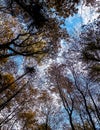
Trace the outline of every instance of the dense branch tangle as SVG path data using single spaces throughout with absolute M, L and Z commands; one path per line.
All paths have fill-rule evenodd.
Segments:
M 84 45 L 82 49 L 82 57 L 83 61 L 85 61 L 87 63 L 89 72 L 89 75 L 91 79 L 94 79 L 94 81 L 98 81 L 99 83 L 100 79 L 100 28 L 99 30 L 100 21 L 98 20 L 96 21 L 92 24 L 90 24 L 86 26 L 83 27 L 83 31 L 81 35 L 82 39 L 81 37 L 81 43 Z
M 7 43 L 4 44 L 0 44 L 0 49 L 1 53 L 0 54 L 0 58 L 6 58 L 12 56 L 19 55 L 26 56 L 30 56 L 34 57 L 39 54 L 44 54 L 48 52 L 45 48 L 46 47 L 46 43 L 44 41 L 40 40 L 41 41 L 37 41 L 35 40 L 34 42 L 34 37 L 33 37 L 29 34 L 19 34 L 16 38 Z M 3 53 L 4 52 L 6 53 Z
M 83 86 L 83 81 L 82 83 L 79 79 L 78 81 L 79 77 L 79 76 L 72 67 L 71 70 L 70 68 L 73 78 L 73 82 L 62 74 L 64 65 L 57 66 L 57 63 L 56 65 L 52 65 L 48 72 L 50 73 L 50 80 L 54 83 L 55 87 L 57 87 L 59 95 L 62 101 L 62 103 L 68 115 L 70 124 L 72 130 L 83 129 L 85 130 L 90 129 L 96 130 L 97 124 L 99 125 L 100 112 L 99 111 L 98 103 L 96 103 L 94 98 L 92 97 L 95 95 L 91 93 L 89 89 L 91 88 L 90 83 L 90 81 L 86 82 L 85 80 L 87 80 L 83 78 L 85 83 Z M 75 113 L 77 117 L 75 122 L 73 113 Z M 78 125 L 77 123 L 77 119 L 78 120 L 80 121 Z
M 30 0 L 31 1 L 26 1 L 22 0 L 24 1 L 18 0 L 14 0 L 14 1 L 12 0 L 10 1 L 8 0 L 8 6 L 14 14 L 15 12 L 13 10 L 13 6 L 14 2 L 16 2 L 17 5 L 25 12 L 29 15 L 32 20 L 32 21 L 31 25 L 37 27 L 39 29 L 41 27 L 48 21 L 44 14 L 42 13 L 43 9 L 43 5 L 41 3 L 32 1 Z
M 12 37 L 6 43 L 2 43 L 2 41 L 0 41 L 0 58 L 6 58 L 12 56 L 20 55 L 24 56 L 28 56 L 37 57 L 37 55 L 41 55 L 47 53 L 48 51 L 48 50 L 46 47 L 45 49 L 46 41 L 41 40 L 39 35 L 33 31 L 34 29 L 34 27 L 39 29 L 40 28 L 44 25 L 47 20 L 41 11 L 42 10 L 42 6 L 39 4 L 35 2 L 33 7 L 33 3 L 32 3 L 29 5 L 28 6 L 25 2 L 18 0 L 14 1 L 12 0 L 8 1 L 10 0 L 7 1 L 8 6 L 7 9 L 11 8 L 9 9 L 11 10 L 10 15 L 13 11 L 17 16 L 18 14 L 18 13 L 16 14 L 16 10 L 20 12 L 22 9 L 25 14 L 28 14 L 28 18 L 31 22 L 32 21 L 29 27 L 31 26 L 32 28 L 32 32 L 30 32 L 27 28 L 27 33 L 21 29 L 21 33 L 15 38 L 14 34 L 13 33 L 15 32 L 11 31 L 12 32 L 8 35 L 12 35 Z M 5 26 L 4 31 L 8 29 L 14 28 L 12 27 L 14 26 L 12 23 L 12 26 L 4 25 L 2 26 Z M 17 4 L 20 8 L 18 9 L 17 10 Z M 27 16 L 25 16 L 25 19 L 27 19 Z M 35 36 L 38 36 L 38 38 L 35 38 Z M 24 26 L 28 26 L 29 25 L 27 24 Z M 12 9 L 16 8 L 15 9 L 15 10 Z M 2 33 L 0 34 L 1 36 L 2 34 Z M 14 5 L 15 3 L 16 5 Z M 12 20 L 11 22 L 13 22 Z M 4 24 L 6 24 L 5 22 Z M 40 31 L 39 33 L 41 33 Z M 30 19 L 31 17 L 31 20 Z

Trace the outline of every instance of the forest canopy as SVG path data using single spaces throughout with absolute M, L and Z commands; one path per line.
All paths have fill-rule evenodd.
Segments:
M 36 0 L 1 0 L 0 5 L 0 130 L 69 130 L 100 130 L 100 15 L 99 2 L 95 0 Z M 82 12 L 79 17 L 81 22 L 81 26 L 78 26 L 78 21 L 71 21 L 73 17 L 77 18 L 81 8 L 81 13 L 84 6 L 85 9 L 90 9 L 90 13 L 93 13 L 98 14 L 96 18 L 92 20 L 90 18 L 86 25 L 83 21 L 89 16 L 82 16 Z M 65 23 L 67 18 L 70 22 L 65 24 L 69 24 L 69 29 L 73 29 L 72 25 L 74 25 L 74 31 L 75 35 L 70 35 L 68 31 L 67 27 L 64 28 Z M 89 10 L 83 11 L 85 12 Z

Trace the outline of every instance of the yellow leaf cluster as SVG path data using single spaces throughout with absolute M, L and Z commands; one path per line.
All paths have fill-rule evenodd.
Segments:
M 0 44 L 4 44 L 11 41 L 15 36 L 16 34 L 14 33 L 18 33 L 14 30 L 20 31 L 20 27 L 18 21 L 14 18 L 9 15 L 2 13 L 0 13 Z
M 37 115 L 36 114 L 34 111 L 30 110 L 25 112 L 19 113 L 19 117 L 21 118 L 28 119 L 28 120 L 35 119 L 33 118 Z
M 36 122 L 35 116 L 36 118 L 36 113 L 34 111 L 30 110 L 24 112 L 20 112 L 18 116 L 19 116 L 20 119 L 23 119 L 21 120 L 25 122 L 25 126 L 24 127 L 28 128 L 26 129 L 32 128 L 33 129 L 36 124 L 37 120 Z
M 13 83 L 15 80 L 12 74 L 6 73 L 8 74 L 4 74 L 3 76 L 4 86 L 6 86 L 12 83 L 14 84 L 10 85 L 9 89 L 10 91 L 14 91 L 16 86 L 15 83 Z
M 1 66 L 6 63 L 8 58 L 0 58 L 0 66 Z

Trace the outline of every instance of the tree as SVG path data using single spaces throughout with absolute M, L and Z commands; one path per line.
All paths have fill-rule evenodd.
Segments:
M 96 90 L 94 93 L 92 92 L 95 87 L 91 81 L 86 79 L 83 74 L 81 77 L 81 74 L 76 73 L 76 71 L 71 68 L 70 69 L 70 70 L 72 74 L 71 80 L 67 77 L 64 74 L 66 73 L 62 73 L 66 70 L 66 64 L 58 66 L 56 63 L 56 65 L 52 65 L 50 69 L 49 68 L 49 73 L 51 81 L 54 85 L 58 91 L 60 97 L 62 101 L 62 103 L 69 117 L 69 121 L 70 123 L 71 129 L 76 130 L 77 127 L 77 130 L 80 126 L 80 129 L 92 129 L 96 130 L 96 128 L 99 124 L 100 126 L 99 117 L 99 107 L 94 98 L 96 94 Z M 87 127 L 87 123 L 88 125 L 90 127 Z M 75 117 L 73 116 L 75 113 Z
M 94 94 L 92 95 L 90 88 L 85 86 L 87 89 L 81 91 L 81 87 L 85 87 L 77 80 L 77 77 L 73 72 L 74 82 L 70 80 L 62 73 L 64 70 L 66 65 L 60 65 L 62 66 L 55 65 L 50 68 L 50 75 L 51 81 L 50 86 L 52 83 L 54 87 L 47 89 L 46 87 L 44 91 L 42 88 L 42 81 L 38 81 L 38 86 L 35 78 L 39 79 L 38 66 L 40 64 L 35 64 L 35 62 L 40 63 L 45 57 L 49 59 L 49 58 L 57 56 L 60 46 L 60 40 L 69 38 L 69 36 L 65 30 L 61 29 L 60 25 L 64 22 L 64 18 L 74 14 L 78 12 L 77 6 L 80 0 L 68 0 L 70 1 L 62 0 L 61 1 L 55 0 L 47 0 L 43 1 L 37 0 L 5 0 L 0 2 L 0 36 L 0 129 L 12 129 L 18 126 L 22 129 L 28 130 L 33 129 L 40 130 L 44 130 L 58 129 L 61 123 L 63 129 L 65 124 L 64 119 L 66 122 L 64 115 L 66 110 L 67 114 L 66 119 L 69 119 L 68 128 L 73 130 L 80 129 L 95 129 L 99 122 L 99 109 L 98 105 L 95 101 Z M 92 0 L 86 3 L 93 3 Z M 47 84 L 49 79 L 46 79 Z M 91 102 L 87 101 L 91 99 Z M 77 116 L 74 117 L 75 113 Z M 96 95 L 96 100 L 98 97 Z M 46 76 L 48 77 L 48 73 Z M 53 101 L 56 100 L 56 102 Z
M 83 27 L 83 32 L 81 34 L 81 43 L 83 44 L 82 47 L 83 45 L 82 50 L 82 57 L 83 61 L 85 61 L 88 65 L 87 69 L 88 68 L 90 78 L 91 78 L 95 81 L 100 81 L 100 62 L 99 64 L 100 60 L 100 41 L 99 34 L 100 36 L 99 24 L 100 24 L 98 20 L 96 21 L 95 22 L 90 24 L 91 25 L 87 25 Z
M 58 90 L 59 95 L 62 101 L 64 107 L 69 117 L 69 120 L 72 130 L 76 130 L 75 129 L 73 122 L 73 116 L 72 118 L 74 106 L 74 101 L 72 96 L 71 93 L 73 90 L 73 89 L 72 85 L 70 81 L 66 81 L 68 80 L 66 79 L 65 78 L 61 72 L 64 67 L 63 65 L 57 67 L 57 65 L 55 65 L 51 67 L 51 71 L 50 72 L 51 76 L 49 77 L 51 77 L 51 81 L 54 82 Z
M 3 66 L 1 63 L 1 70 L 2 70 L 1 77 L 3 77 L 3 72 L 4 74 L 3 68 L 6 64 L 7 63 L 9 62 L 10 58 L 17 56 L 22 56 L 26 58 L 29 57 L 37 59 L 39 61 L 46 55 L 44 54 L 48 54 L 52 55 L 54 48 L 54 52 L 58 50 L 58 42 L 60 38 L 64 37 L 65 34 L 65 32 L 63 33 L 64 35 L 60 34 L 62 33 L 60 27 L 59 26 L 59 22 L 54 18 L 49 17 L 49 16 L 46 18 L 48 12 L 51 7 L 51 6 L 49 8 L 49 3 L 42 2 L 42 3 L 38 1 L 36 2 L 29 1 L 29 3 L 28 4 L 23 1 L 22 2 L 18 0 L 15 1 L 11 0 L 5 0 L 5 3 L 2 2 L 1 5 L 1 17 L 0 21 L 1 27 L 0 25 L 1 30 L 0 37 L 1 35 L 0 48 L 0 63 L 4 62 Z M 25 76 L 25 75 L 29 73 L 27 71 L 26 73 L 19 77 L 20 78 L 15 78 L 15 80 L 13 82 L 9 83 L 3 87 L 2 88 L 3 85 L 1 83 L 0 93 L 2 96 L 4 91 L 5 92 L 9 90 L 10 86 Z M 14 91 L 11 97 L 10 97 L 5 101 L 1 104 L 1 109 L 2 109 L 7 106 L 5 105 L 9 102 L 18 94 L 20 89 L 24 87 L 22 86 L 23 87 L 19 87 L 19 90 L 15 92 Z M 24 23 L 26 22 L 25 26 L 28 28 L 25 31 L 24 27 L 21 26 L 21 22 L 19 21 L 18 20 L 18 15 L 24 16 L 23 17 Z M 57 1 L 55 1 L 55 5 L 56 5 L 56 3 L 60 4 L 62 6 L 63 2 L 65 4 L 63 0 L 61 3 L 60 3 Z M 31 24 L 28 24 L 27 20 L 31 20 Z M 8 10 L 6 11 L 5 12 L 5 7 Z M 47 9 L 45 10 L 47 11 L 43 12 L 45 8 Z M 52 5 L 53 8 L 54 6 L 54 5 Z M 8 70 L 10 67 L 9 65 Z M 51 13 L 53 13 L 52 10 Z M 7 19 L 10 18 L 10 20 Z M 73 4 L 74 6 L 74 1 Z M 22 10 L 22 14 L 21 12 Z

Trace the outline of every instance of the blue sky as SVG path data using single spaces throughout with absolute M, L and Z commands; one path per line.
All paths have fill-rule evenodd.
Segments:
M 75 16 L 71 16 L 65 19 L 65 21 L 64 25 L 61 25 L 62 28 L 66 28 L 67 31 L 70 36 L 75 36 L 75 34 L 79 33 L 80 28 L 83 22 L 83 21 L 82 17 L 78 14 L 73 15 Z
M 97 8 L 95 8 L 91 6 L 79 5 L 78 9 L 79 9 L 77 14 L 75 14 L 72 16 L 67 17 L 65 20 L 64 25 L 61 25 L 62 28 L 66 28 L 66 29 L 68 33 L 71 37 L 75 37 L 78 36 L 81 30 L 80 30 L 82 25 L 84 25 L 85 23 L 85 25 L 89 23 L 94 21 L 99 15 L 99 13 L 95 11 L 97 11 Z

